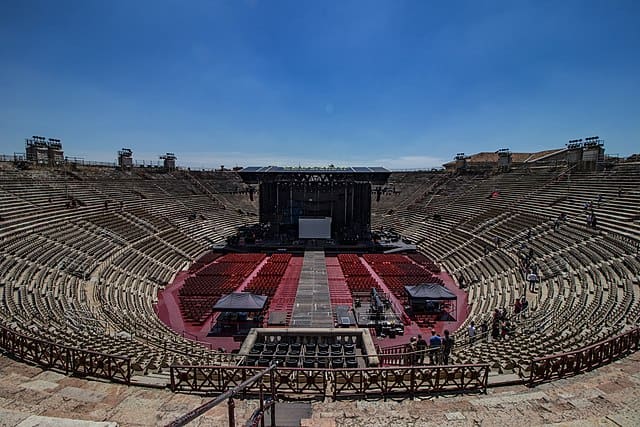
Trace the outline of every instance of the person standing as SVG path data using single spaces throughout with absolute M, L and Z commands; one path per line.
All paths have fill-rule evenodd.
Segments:
M 454 338 L 450 336 L 450 334 L 448 330 L 444 330 L 444 338 L 442 339 L 443 355 L 443 359 L 442 363 L 445 365 L 449 365 L 449 357 L 451 353 L 454 343 Z
M 410 366 L 414 365 L 414 353 L 415 349 L 414 342 L 415 337 L 411 337 L 411 341 L 405 344 L 404 355 L 404 362 L 405 364 Z
M 529 287 L 529 291 L 533 293 L 535 292 L 535 285 L 538 280 L 538 275 L 532 272 L 528 275 Z
M 475 322 L 473 321 L 472 320 L 468 328 L 469 343 L 472 344 L 473 344 L 475 340 L 476 332 Z
M 430 363 L 433 365 L 437 364 L 437 356 L 441 349 L 442 343 L 441 337 L 437 333 L 435 330 L 432 330 L 432 336 L 429 342 L 429 349 Z
M 494 318 L 492 322 L 492 326 L 491 333 L 492 340 L 496 340 L 499 338 L 500 334 L 500 320 L 495 318 Z
M 418 335 L 417 338 L 416 346 L 418 353 L 418 363 L 420 364 L 424 364 L 425 355 L 427 347 L 427 343 L 421 335 Z
M 517 297 L 514 306 L 514 314 L 518 314 L 521 312 L 522 308 L 521 300 L 518 298 Z

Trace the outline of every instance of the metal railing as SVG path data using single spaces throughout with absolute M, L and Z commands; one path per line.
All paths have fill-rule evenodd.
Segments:
M 636 328 L 619 335 L 574 351 L 532 359 L 528 384 L 531 388 L 538 384 L 583 373 L 604 365 L 638 350 L 640 339 L 640 328 Z

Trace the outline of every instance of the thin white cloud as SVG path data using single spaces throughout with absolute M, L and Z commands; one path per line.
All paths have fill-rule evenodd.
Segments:
M 446 161 L 440 158 L 428 156 L 412 155 L 403 156 L 392 158 L 377 159 L 374 163 L 379 164 L 389 169 L 425 169 L 440 168 Z
M 428 169 L 441 167 L 445 160 L 437 157 L 414 155 L 407 155 L 395 157 L 377 158 L 368 158 L 364 157 L 335 159 L 335 158 L 282 156 L 263 153 L 219 152 L 210 152 L 206 153 L 184 153 L 178 155 L 178 164 L 194 168 L 217 168 L 221 165 L 230 168 L 236 166 L 265 166 L 269 165 L 286 166 L 326 166 L 330 165 L 341 166 L 381 166 L 391 169 Z

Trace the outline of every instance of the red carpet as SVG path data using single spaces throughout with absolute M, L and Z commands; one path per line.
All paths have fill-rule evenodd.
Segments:
M 351 293 L 346 283 L 345 277 L 336 256 L 325 256 L 328 282 L 330 294 L 330 298 L 332 307 L 339 305 L 344 305 L 351 306 L 353 302 Z
M 295 300 L 304 257 L 296 256 L 292 257 L 273 297 L 269 307 L 269 312 L 278 311 L 287 311 L 287 325 L 290 318 Z

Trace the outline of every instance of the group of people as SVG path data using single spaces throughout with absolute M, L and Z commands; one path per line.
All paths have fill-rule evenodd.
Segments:
M 523 241 L 518 252 L 519 256 L 520 266 L 521 269 L 524 274 L 525 278 L 529 283 L 529 292 L 535 292 L 536 283 L 539 281 L 539 277 L 538 273 L 539 267 L 535 259 L 535 253 L 533 247 L 528 247 Z
M 597 228 L 597 219 L 593 207 L 593 203 L 590 201 L 584 203 L 584 209 L 586 217 L 586 223 L 587 227 L 595 229 Z M 598 201 L 598 208 L 602 200 L 602 196 L 600 194 Z
M 497 236 L 496 235 L 493 239 L 494 246 L 493 247 L 495 250 L 499 249 L 502 242 L 502 241 L 501 237 Z M 485 256 L 489 254 L 491 252 L 492 248 L 490 244 L 486 244 L 484 247 L 484 254 Z
M 493 313 L 491 321 L 491 337 L 493 340 L 509 338 L 513 331 L 513 325 L 509 319 L 507 309 L 505 308 L 500 309 L 496 308 Z M 471 321 L 467 330 L 468 331 L 469 343 L 472 344 L 479 339 L 486 338 L 489 333 L 489 325 L 485 320 L 477 329 L 475 322 Z M 527 312 L 529 304 L 525 295 L 520 298 L 517 298 L 514 307 L 513 313 L 516 315 Z
M 409 364 L 414 365 L 418 364 L 420 365 L 425 364 L 425 360 L 428 354 L 430 364 L 433 365 L 441 364 L 445 365 L 449 364 L 449 360 L 454 343 L 454 339 L 448 330 L 444 330 L 442 338 L 437 331 L 433 330 L 431 332 L 432 335 L 427 342 L 420 334 L 411 338 L 409 343 L 407 344 L 406 353 L 409 359 Z
M 512 325 L 508 317 L 506 308 L 502 308 L 502 311 L 497 308 L 494 311 L 492 318 L 491 334 L 492 340 L 503 339 L 507 339 L 511 335 L 512 329 Z
M 564 213 L 559 214 L 555 221 L 554 222 L 554 231 L 557 231 L 564 222 L 565 224 L 567 220 L 567 216 L 566 213 L 562 212 Z

